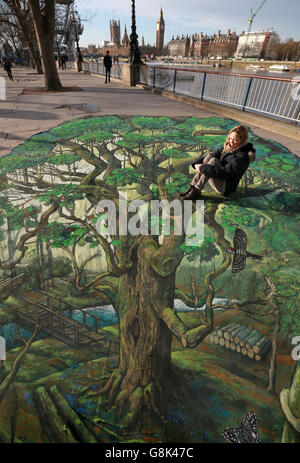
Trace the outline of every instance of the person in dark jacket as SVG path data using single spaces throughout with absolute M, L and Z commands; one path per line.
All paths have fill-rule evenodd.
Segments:
M 13 81 L 13 78 L 11 70 L 11 63 L 6 57 L 4 60 L 4 70 L 7 72 L 9 79 Z
M 62 56 L 61 58 L 61 62 L 62 70 L 66 70 L 66 66 L 67 58 L 66 56 Z
M 110 78 L 112 63 L 112 59 L 109 53 L 109 51 L 107 51 L 105 56 L 104 59 L 104 67 L 105 65 L 106 74 L 105 83 L 110 82 Z
M 196 199 L 201 197 L 201 191 L 208 180 L 213 189 L 222 195 L 226 195 L 235 192 L 240 180 L 251 162 L 255 159 L 255 150 L 252 144 L 248 142 L 248 131 L 246 127 L 242 126 L 236 126 L 229 131 L 224 146 L 216 151 L 212 154 L 201 156 L 192 166 L 197 172 L 192 181 L 189 189 L 182 193 L 180 193 L 180 197 L 185 200 L 189 200 Z

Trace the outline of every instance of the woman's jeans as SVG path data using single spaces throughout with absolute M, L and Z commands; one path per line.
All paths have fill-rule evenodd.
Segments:
M 205 174 L 198 172 L 197 172 L 193 179 L 191 183 L 191 185 L 200 190 L 202 190 L 204 186 L 207 182 L 208 181 L 211 187 L 217 192 L 221 194 L 224 194 L 226 189 L 226 182 L 224 179 L 216 178 L 210 178 L 205 175 Z M 203 164 L 206 164 L 215 166 L 222 167 L 220 162 L 217 158 L 210 154 L 209 154 L 203 159 Z

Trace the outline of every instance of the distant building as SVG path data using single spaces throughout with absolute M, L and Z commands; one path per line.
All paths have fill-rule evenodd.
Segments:
M 120 21 L 119 21 L 114 20 L 110 21 L 110 29 L 111 41 L 115 46 L 119 47 L 121 44 L 121 38 L 120 25 Z
M 220 57 L 224 58 L 233 57 L 236 51 L 238 44 L 238 37 L 235 32 L 231 33 L 229 29 L 226 34 L 221 34 L 220 29 L 218 33 L 210 36 L 202 34 L 204 33 L 194 34 L 190 37 L 183 37 L 172 38 L 168 45 L 168 54 L 171 56 L 196 57 L 204 58 L 205 57 Z
M 156 24 L 156 47 L 158 51 L 161 51 L 163 49 L 164 45 L 164 40 L 165 24 L 165 20 L 164 22 L 162 7 L 160 11 L 159 17 Z
M 189 52 L 189 55 L 195 57 L 207 57 L 209 53 L 210 40 L 208 36 L 203 34 L 203 32 L 200 32 L 200 34 L 195 34 L 192 36 L 191 45 Z
M 230 29 L 229 29 L 226 34 L 221 34 L 221 32 L 219 29 L 218 33 L 210 37 L 209 41 L 209 45 L 208 56 L 213 57 L 211 56 L 218 57 L 227 58 L 232 57 L 235 55 L 238 45 L 238 41 L 239 39 L 235 32 L 232 33 Z
M 122 43 L 123 47 L 128 47 L 130 43 L 128 36 L 126 25 L 125 26 L 125 27 L 123 39 Z
M 270 31 L 264 31 L 250 32 L 249 34 L 244 32 L 240 35 L 238 45 L 236 56 L 239 57 L 246 57 L 263 58 L 268 57 L 269 50 L 273 47 L 273 45 L 280 42 L 279 36 L 272 30 Z
M 121 30 L 120 21 L 114 20 L 114 19 L 110 21 L 110 36 L 111 40 L 109 41 L 105 40 L 101 42 L 101 46 L 96 49 L 94 55 L 99 56 L 103 56 L 108 49 L 112 56 L 121 56 L 128 57 L 130 43 L 127 31 L 126 25 L 125 25 L 123 38 L 121 42 Z M 90 53 L 90 48 L 88 50 Z
M 168 45 L 168 55 L 171 56 L 179 56 L 186 57 L 189 55 L 190 41 L 191 41 L 189 37 L 188 36 L 186 37 L 182 36 L 181 39 L 179 35 L 178 34 L 175 40 L 174 35 Z
M 89 44 L 87 48 L 88 49 L 88 53 L 93 55 L 96 54 L 97 50 L 97 49 L 96 45 L 92 44 Z
M 117 56 L 128 57 L 130 48 L 130 41 L 127 30 L 126 25 L 125 25 L 123 38 L 121 42 L 121 30 L 120 21 L 112 20 L 110 22 L 110 31 L 111 39 L 110 41 L 104 40 L 98 48 L 94 45 L 89 45 L 85 52 L 87 54 L 93 55 L 97 57 L 103 56 L 108 49 L 112 56 Z M 161 53 L 163 48 L 164 38 L 164 24 L 163 14 L 161 9 L 158 22 L 159 26 L 159 34 L 157 34 L 158 44 L 160 48 L 155 47 L 155 45 L 146 44 L 143 36 L 139 47 L 140 48 L 141 56 L 155 56 Z

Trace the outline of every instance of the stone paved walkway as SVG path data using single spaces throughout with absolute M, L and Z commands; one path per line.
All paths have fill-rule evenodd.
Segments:
M 13 67 L 14 82 L 9 81 L 4 70 L 0 67 L 0 77 L 5 77 L 6 85 L 6 101 L 0 101 L 0 156 L 7 154 L 16 146 L 34 134 L 47 130 L 65 121 L 82 117 L 88 115 L 107 115 L 111 114 L 124 115 L 183 116 L 211 117 L 216 115 L 214 113 L 204 110 L 145 91 L 139 87 L 134 88 L 124 86 L 116 79 L 106 85 L 102 76 L 93 76 L 68 70 L 59 72 L 64 86 L 80 86 L 85 91 L 24 95 L 20 94 L 23 89 L 45 86 L 43 76 L 37 75 L 33 69 L 21 67 Z M 294 153 L 300 156 L 299 142 L 285 136 L 284 133 L 276 134 L 254 127 L 253 132 L 260 136 L 278 141 L 287 147 Z

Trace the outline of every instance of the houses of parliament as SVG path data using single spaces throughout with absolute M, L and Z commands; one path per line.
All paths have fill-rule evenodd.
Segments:
M 197 57 L 220 56 L 232 56 L 237 49 L 239 40 L 239 36 L 229 30 L 223 35 L 219 29 L 217 34 L 209 36 L 202 33 L 189 36 L 173 36 L 171 41 L 165 46 L 164 42 L 165 34 L 165 21 L 161 7 L 156 24 L 156 45 L 145 44 L 144 36 L 139 44 L 140 51 L 142 56 L 167 56 Z M 130 42 L 126 26 L 124 28 L 123 38 L 121 35 L 121 27 L 120 22 L 114 19 L 110 21 L 110 41 L 104 41 L 99 49 L 94 45 L 89 45 L 88 48 L 83 50 L 86 53 L 94 55 L 104 55 L 108 49 L 111 55 L 128 57 L 130 49 Z
M 126 25 L 125 24 L 123 36 L 121 38 L 121 27 L 120 22 L 114 19 L 110 21 L 110 41 L 104 41 L 101 47 L 97 47 L 94 45 L 88 45 L 88 47 L 82 51 L 89 54 L 97 55 L 95 54 L 104 55 L 108 49 L 111 55 L 122 56 L 126 57 L 129 55 L 130 43 Z M 146 55 L 151 56 L 158 56 L 167 53 L 167 49 L 164 46 L 164 41 L 165 23 L 162 8 L 161 8 L 158 19 L 156 23 L 156 45 L 145 44 L 144 36 L 139 42 L 139 46 L 142 56 Z

